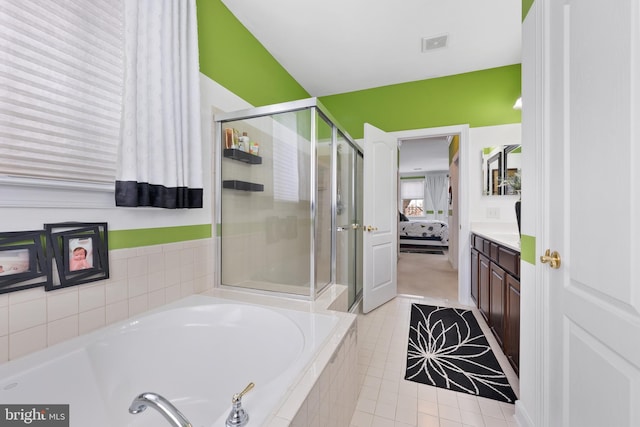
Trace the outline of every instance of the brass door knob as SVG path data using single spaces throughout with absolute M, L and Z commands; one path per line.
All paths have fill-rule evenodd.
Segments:
M 376 227 L 370 226 L 370 225 L 365 227 L 365 230 L 369 232 L 378 230 L 378 228 Z
M 556 251 L 551 252 L 550 249 L 547 249 L 544 255 L 540 256 L 540 259 L 541 263 L 549 263 L 551 268 L 557 269 L 560 268 L 561 264 L 561 259 L 559 253 Z

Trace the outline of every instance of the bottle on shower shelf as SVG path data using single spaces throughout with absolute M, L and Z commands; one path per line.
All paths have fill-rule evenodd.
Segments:
M 249 142 L 250 140 L 247 134 L 247 132 L 243 132 L 241 137 L 240 135 L 239 140 L 239 149 L 242 151 L 248 152 L 250 151 Z
M 257 156 L 259 152 L 259 145 L 256 141 L 250 143 L 250 147 L 249 150 L 250 154 L 255 155 Z

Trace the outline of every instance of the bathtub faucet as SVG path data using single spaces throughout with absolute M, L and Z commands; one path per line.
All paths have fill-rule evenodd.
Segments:
M 231 411 L 228 416 L 226 422 L 226 427 L 242 427 L 246 425 L 249 420 L 249 416 L 247 412 L 242 408 L 241 402 L 241 398 L 254 387 L 254 383 L 250 382 L 245 388 L 244 390 L 239 393 L 234 394 L 232 398 L 232 407 Z
M 165 398 L 155 393 L 146 392 L 141 394 L 135 398 L 129 408 L 129 412 L 132 414 L 137 414 L 143 412 L 148 406 L 154 408 L 159 412 L 175 427 L 192 427 L 192 425 L 180 411 Z

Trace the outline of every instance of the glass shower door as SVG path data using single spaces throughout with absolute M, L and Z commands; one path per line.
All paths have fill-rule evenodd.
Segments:
M 338 131 L 336 160 L 337 172 L 336 217 L 336 283 L 348 286 L 348 302 L 349 308 L 355 302 L 358 292 L 358 283 L 361 279 L 361 262 L 357 263 L 359 255 L 361 260 L 361 237 L 362 233 L 359 213 L 361 208 L 359 201 L 357 165 L 358 153 L 354 147 L 350 145 L 344 136 Z
M 317 295 L 327 286 L 331 283 L 332 263 L 331 265 L 332 247 L 332 193 L 333 189 L 331 177 L 332 165 L 333 127 L 316 109 L 316 183 L 315 232 L 314 240 L 315 254 L 314 264 L 315 276 L 315 291 Z
M 222 285 L 304 296 L 311 296 L 313 243 L 312 196 L 312 160 L 311 109 L 302 110 L 222 122 L 220 130 L 222 142 L 226 143 L 222 150 L 220 173 L 222 186 L 220 200 L 220 269 Z M 245 137 L 249 144 L 243 144 Z

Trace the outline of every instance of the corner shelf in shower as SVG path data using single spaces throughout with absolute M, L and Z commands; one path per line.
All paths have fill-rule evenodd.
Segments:
M 223 154 L 224 157 L 239 161 L 250 164 L 262 164 L 262 157 L 255 155 L 236 149 L 224 149 Z
M 264 191 L 264 185 L 260 184 L 242 181 L 236 180 L 223 180 L 223 188 L 244 191 L 256 192 L 260 192 Z

